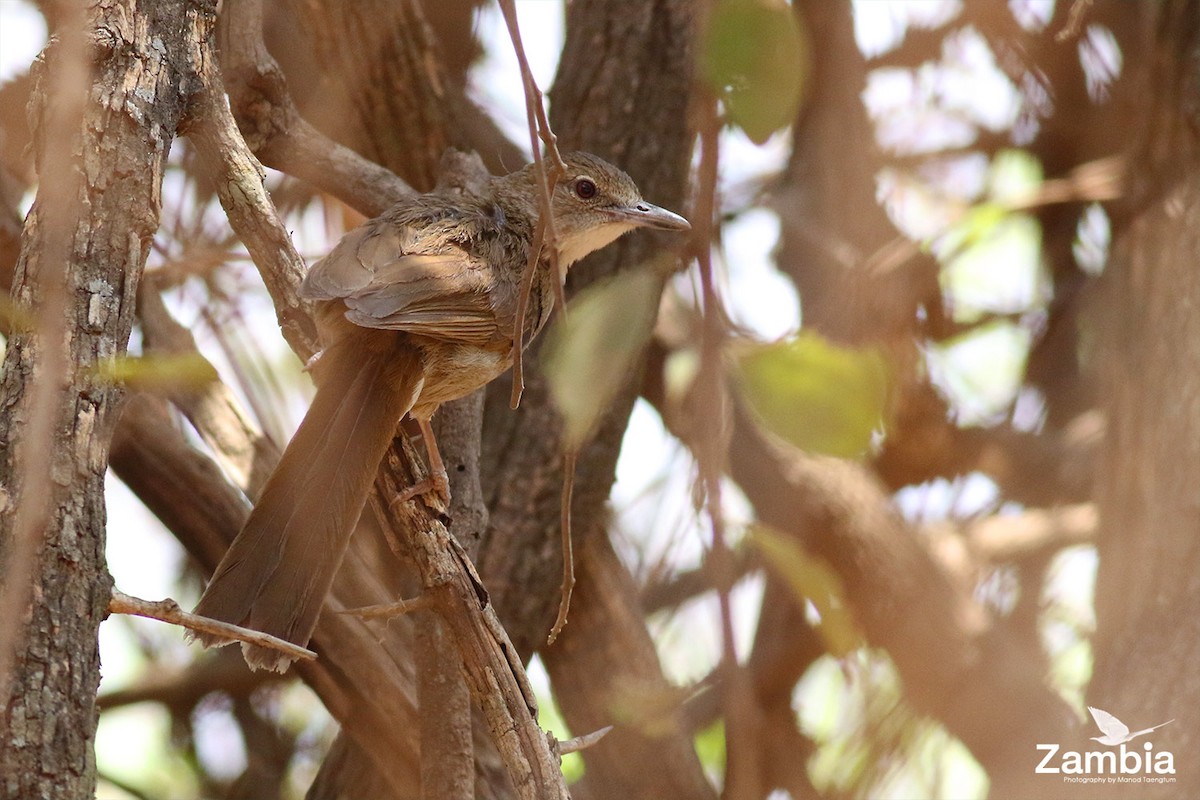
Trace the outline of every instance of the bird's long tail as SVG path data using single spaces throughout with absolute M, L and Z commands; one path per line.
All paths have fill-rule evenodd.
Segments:
M 198 614 L 262 631 L 302 646 L 307 643 L 363 508 L 377 468 L 395 432 L 397 421 L 411 408 L 420 389 L 421 373 L 416 354 L 404 347 L 392 352 L 351 352 L 353 343 L 326 353 L 319 363 L 319 387 L 309 411 L 283 454 L 246 523 L 217 568 L 196 609 Z M 291 660 L 277 651 L 243 644 L 246 661 L 253 667 L 284 671 Z M 199 637 L 208 646 L 229 642 L 217 636 L 199 633 Z

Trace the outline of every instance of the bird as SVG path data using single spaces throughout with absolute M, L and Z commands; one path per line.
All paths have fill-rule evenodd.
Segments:
M 405 492 L 403 498 L 431 489 L 448 498 L 448 480 L 429 422 L 439 406 L 483 387 L 513 365 L 515 341 L 527 344 L 546 325 L 568 266 L 636 228 L 688 231 L 686 218 L 644 200 L 631 176 L 596 155 L 575 151 L 561 157 L 566 170 L 549 195 L 560 272 L 555 276 L 547 246 L 539 253 L 521 336 L 516 336 L 518 297 L 539 221 L 540 174 L 533 163 L 467 191 L 438 191 L 409 197 L 348 233 L 306 275 L 299 294 L 314 304 L 321 349 L 311 368 L 317 388 L 314 399 L 242 528 L 215 571 L 195 610 L 198 615 L 261 631 L 301 646 L 308 642 L 369 493 L 376 472 L 402 418 L 407 414 L 419 424 L 429 456 L 430 478 Z M 292 659 L 281 652 L 243 642 L 243 654 L 250 667 L 285 672 Z M 194 634 L 206 647 L 228 644 L 231 640 L 211 633 Z
M 1092 741 L 1097 741 L 1103 744 L 1113 746 L 1125 743 L 1173 722 L 1173 719 L 1155 726 L 1131 733 L 1128 727 L 1113 715 L 1099 708 L 1087 706 L 1097 726 L 1104 735 L 1099 737 L 1089 737 Z

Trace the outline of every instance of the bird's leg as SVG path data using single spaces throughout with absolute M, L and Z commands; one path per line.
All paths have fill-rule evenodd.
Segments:
M 419 419 L 418 423 L 424 439 L 429 459 L 430 477 L 433 489 L 438 493 L 442 500 L 448 504 L 450 499 L 450 492 L 447 471 L 441 457 L 434 432 L 428 419 Z
M 424 440 L 429 460 L 429 477 L 407 488 L 397 496 L 394 502 L 399 503 L 405 502 L 419 495 L 429 491 L 434 491 L 447 506 L 450 498 L 448 475 L 440 454 L 435 436 L 430 423 L 429 419 L 416 419 Z

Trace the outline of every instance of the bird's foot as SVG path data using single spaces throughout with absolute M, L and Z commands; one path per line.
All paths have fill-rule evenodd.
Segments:
M 444 507 L 449 508 L 450 498 L 450 491 L 448 477 L 446 471 L 439 471 L 405 489 L 397 495 L 393 503 L 397 505 L 413 499 L 418 496 L 432 492 L 438 497 Z

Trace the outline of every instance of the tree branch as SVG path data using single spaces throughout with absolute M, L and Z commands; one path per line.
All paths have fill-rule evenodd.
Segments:
M 114 589 L 108 607 L 109 614 L 124 614 L 144 617 L 183 627 L 191 631 L 205 632 L 229 639 L 269 648 L 285 654 L 290 658 L 310 661 L 316 658 L 316 654 L 309 650 L 265 633 L 183 611 L 176 601 L 170 598 L 159 601 L 149 601 L 129 595 Z
M 395 497 L 413 482 L 406 463 L 393 449 L 386 456 L 371 499 L 377 515 L 390 529 L 389 539 L 396 554 L 414 559 L 424 589 L 462 657 L 464 675 L 520 797 L 535 800 L 569 797 L 557 760 L 537 723 L 537 704 L 516 651 L 496 617 L 486 591 L 466 553 L 441 522 L 431 518 L 424 507 L 413 501 L 395 504 L 382 499 Z
M 263 45 L 261 0 L 226 0 L 220 22 L 222 38 L 222 69 L 227 81 L 231 106 L 249 146 L 265 164 L 307 181 L 327 193 L 340 198 L 368 217 L 376 216 L 414 190 L 393 173 L 324 136 L 303 119 L 291 98 L 282 71 Z

